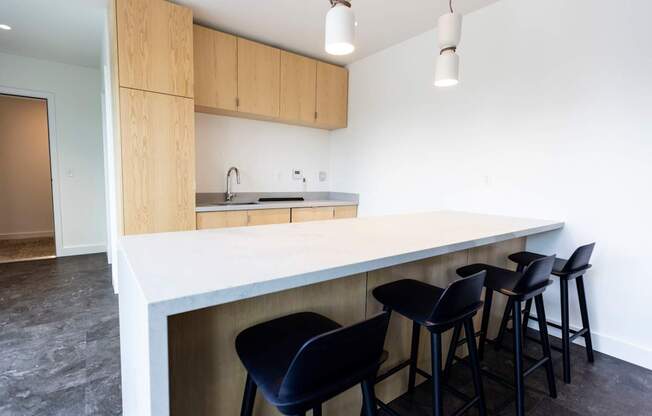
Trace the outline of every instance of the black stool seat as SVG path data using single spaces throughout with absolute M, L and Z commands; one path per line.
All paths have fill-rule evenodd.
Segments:
M 435 306 L 445 290 L 420 281 L 409 279 L 404 279 L 377 287 L 373 291 L 373 295 L 377 300 L 388 308 L 424 326 L 428 326 L 430 317 Z
M 525 388 L 524 381 L 525 377 L 541 366 L 545 366 L 550 397 L 557 397 L 546 325 L 540 326 L 543 357 L 539 359 L 532 359 L 536 362 L 528 369 L 523 368 L 523 359 L 527 357 L 523 353 L 522 341 L 524 332 L 521 324 L 520 314 L 522 302 L 525 301 L 529 304 L 536 302 L 537 313 L 544 318 L 545 314 L 542 294 L 549 285 L 553 283 L 549 278 L 556 256 L 542 256 L 529 263 L 528 267 L 515 271 L 486 264 L 473 264 L 459 268 L 456 273 L 461 276 L 470 276 L 481 271 L 486 271 L 484 304 L 479 343 L 479 356 L 482 360 L 486 340 L 494 292 L 498 292 L 508 297 L 500 328 L 499 334 L 495 342 L 497 347 L 501 345 L 503 335 L 506 330 L 510 315 L 514 313 L 514 357 L 515 361 L 514 372 L 514 386 L 516 390 L 516 412 L 517 416 L 523 416 L 525 412 L 524 400 L 525 394 Z M 459 344 L 460 330 L 455 330 L 451 341 L 446 368 L 450 367 L 459 358 L 454 354 Z M 485 374 L 510 386 L 511 382 L 485 370 Z M 467 338 L 471 338 L 475 341 L 475 333 L 467 333 Z
M 306 342 L 314 337 L 341 327 L 338 323 L 318 314 L 309 312 L 303 312 L 279 318 L 253 326 L 240 333 L 236 339 L 236 350 L 244 366 L 268 401 L 275 405 L 283 404 L 279 397 L 279 393 L 282 381 L 289 368 L 292 361 L 297 353 Z
M 486 264 L 476 263 L 458 268 L 457 270 L 457 274 L 463 277 L 467 277 L 484 270 L 487 272 L 485 280 L 485 287 L 497 291 L 505 290 L 511 293 L 516 287 L 522 277 L 522 273 Z
M 568 279 L 573 279 L 580 276 L 579 272 L 583 272 L 592 267 L 589 263 L 580 268 L 571 270 L 567 269 L 568 260 L 559 258 L 556 258 L 553 267 L 552 274 L 558 277 Z M 527 266 L 535 260 L 537 260 L 547 256 L 537 253 L 524 251 L 509 255 L 508 258 L 519 266 L 521 269 Z
M 580 336 L 585 339 L 586 352 L 589 363 L 594 361 L 587 304 L 583 278 L 586 271 L 592 267 L 589 262 L 596 243 L 592 243 L 577 248 L 568 260 L 562 259 L 556 259 L 553 266 L 552 274 L 559 277 L 560 287 L 561 325 L 553 322 L 546 322 L 542 323 L 560 329 L 562 333 L 563 377 L 565 383 L 570 383 L 571 379 L 570 358 L 570 345 L 573 340 Z M 582 327 L 579 331 L 570 329 L 569 306 L 569 284 L 570 280 L 575 280 L 577 288 L 578 298 L 582 322 Z M 526 251 L 511 254 L 508 258 L 517 264 L 517 271 L 523 272 L 532 262 L 544 257 L 544 255 Z M 539 317 L 530 316 L 532 302 L 528 301 L 525 306 L 523 321 L 523 327 L 527 328 L 529 319 L 539 320 Z M 498 339 L 502 339 L 502 334 L 506 329 L 502 327 Z
M 373 290 L 373 295 L 384 307 L 385 311 L 394 311 L 412 321 L 412 337 L 410 358 L 378 376 L 375 382 L 379 382 L 397 373 L 405 367 L 409 367 L 408 378 L 408 393 L 414 392 L 417 373 L 432 381 L 433 401 L 433 416 L 443 416 L 442 388 L 446 388 L 466 402 L 455 414 L 460 415 L 476 405 L 481 416 L 485 416 L 485 405 L 480 373 L 480 365 L 477 355 L 476 345 L 472 337 L 474 331 L 472 318 L 482 306 L 481 295 L 486 272 L 480 270 L 477 274 L 453 282 L 445 289 L 412 279 L 404 279 L 379 286 Z M 457 334 L 463 329 L 468 336 L 469 361 L 476 396 L 469 397 L 444 383 L 441 358 L 441 343 L 442 333 L 452 328 Z M 422 326 L 430 333 L 431 349 L 431 374 L 417 367 L 419 340 Z M 377 402 L 388 415 L 397 416 L 396 412 L 381 401 Z
M 236 350 L 247 372 L 247 378 L 241 412 L 241 416 L 252 416 L 256 392 L 259 387 L 266 400 L 285 415 L 304 415 L 310 409 L 315 416 L 321 416 L 321 404 L 359 383 L 362 387 L 366 416 L 376 416 L 373 382 L 378 368 L 387 355 L 383 350 L 384 339 L 389 321 L 389 313 L 385 312 L 364 321 L 345 327 L 330 319 L 316 313 L 302 312 L 279 318 L 253 326 L 243 331 L 237 336 L 235 344 Z

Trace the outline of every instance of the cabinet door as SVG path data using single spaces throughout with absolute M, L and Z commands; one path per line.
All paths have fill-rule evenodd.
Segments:
M 119 72 L 120 86 L 187 97 L 193 97 L 193 37 L 192 10 L 166 1 L 156 0 L 117 0 L 117 13 Z
M 321 62 L 317 62 L 316 110 L 317 114 L 316 121 L 317 126 L 330 129 L 343 128 L 347 126 L 348 99 L 348 70 L 345 68 Z
M 316 69 L 317 63 L 315 60 L 284 51 L 281 51 L 281 84 L 280 107 L 280 116 L 283 120 L 305 124 L 311 124 L 315 122 L 316 76 Z
M 353 205 L 351 206 L 340 206 L 334 207 L 334 218 L 336 219 L 349 218 L 353 218 L 357 217 L 357 206 Z
M 192 99 L 129 89 L 120 88 L 120 112 L 121 122 L 124 234 L 132 234 L 187 230 L 195 230 L 195 170 L 194 107 Z
M 194 66 L 195 88 L 194 94 L 195 105 L 218 109 L 236 111 L 237 87 L 237 37 L 196 25 L 194 25 Z
M 329 220 L 334 218 L 334 211 L 333 207 L 311 207 L 307 208 L 296 208 L 292 209 L 292 222 L 302 222 L 324 220 Z
M 238 38 L 238 103 L 238 111 L 266 117 L 279 117 L 280 78 L 280 50 L 275 48 L 240 38 Z
M 260 210 L 251 210 L 247 211 L 248 219 L 247 225 L 251 226 L 258 225 L 275 224 L 286 223 L 290 223 L 290 209 L 262 209 Z
M 197 213 L 197 230 L 247 226 L 247 221 L 248 219 L 246 211 L 222 211 L 220 212 L 205 212 Z

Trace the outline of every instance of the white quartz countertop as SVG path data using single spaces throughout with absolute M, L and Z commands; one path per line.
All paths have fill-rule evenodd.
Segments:
M 448 211 L 259 226 L 128 236 L 121 239 L 119 260 L 136 282 L 149 308 L 162 308 L 166 314 L 179 313 L 351 275 L 466 249 L 562 228 L 564 223 L 555 221 L 497 216 Z
M 249 210 L 271 209 L 288 208 L 319 207 L 342 206 L 358 205 L 356 202 L 337 200 L 306 200 L 304 201 L 281 201 L 259 202 L 255 204 L 244 204 L 222 205 L 204 205 L 196 207 L 196 212 L 234 211 Z

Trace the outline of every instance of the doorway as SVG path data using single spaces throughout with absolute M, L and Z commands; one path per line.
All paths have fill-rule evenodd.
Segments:
M 46 98 L 6 94 L 0 94 L 0 263 L 45 259 L 56 257 L 55 220 L 53 202 L 52 171 L 50 149 L 50 126 L 48 114 L 48 102 Z

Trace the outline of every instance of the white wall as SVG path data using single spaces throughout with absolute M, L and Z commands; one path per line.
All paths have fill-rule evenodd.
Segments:
M 195 119 L 197 160 L 196 167 L 197 192 L 225 192 L 225 174 L 231 165 L 239 168 L 241 176 L 241 184 L 237 185 L 233 179 L 234 192 L 329 191 L 329 181 L 319 182 L 319 171 L 329 171 L 329 147 L 330 139 L 328 131 L 277 123 L 196 113 Z M 306 183 L 292 179 L 293 168 L 303 169 Z
M 104 251 L 106 242 L 103 159 L 102 150 L 101 103 L 100 99 L 101 81 L 99 69 L 75 66 L 0 53 L 0 87 L 5 87 L 51 93 L 55 98 L 49 105 L 54 106 L 55 126 L 58 145 L 58 153 L 52 157 L 57 157 L 62 228 L 61 233 L 63 249 L 60 255 L 68 255 Z
M 0 239 L 11 239 L 53 236 L 54 230 L 49 148 L 47 104 L 43 99 L 28 99 L 14 96 L 0 95 L 0 196 Z
M 360 215 L 364 215 L 445 208 L 565 220 L 568 224 L 562 232 L 530 240 L 529 248 L 566 257 L 579 244 L 597 241 L 592 270 L 586 281 L 595 344 L 599 350 L 652 369 L 652 332 L 641 329 L 650 327 L 652 282 L 649 269 L 652 198 L 650 183 L 652 173 L 652 27 L 649 23 L 652 5 L 648 0 L 611 1 L 603 0 L 504 0 L 465 17 L 461 47 L 461 84 L 445 90 L 432 87 L 436 49 L 434 30 L 351 65 L 349 128 L 332 133 L 332 190 L 361 193 Z M 548 317 L 559 321 L 558 284 L 546 293 Z M 572 307 L 572 324 L 579 325 L 579 311 Z

